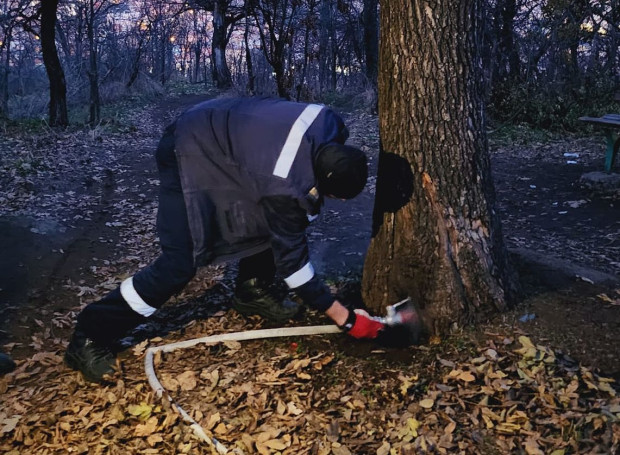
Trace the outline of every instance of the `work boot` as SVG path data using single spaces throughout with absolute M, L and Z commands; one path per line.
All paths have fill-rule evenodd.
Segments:
M 0 353 L 0 375 L 3 375 L 10 372 L 14 370 L 16 366 L 13 360 L 7 355 L 1 352 Z
M 257 279 L 253 278 L 242 283 L 237 286 L 233 299 L 232 308 L 245 316 L 255 315 L 259 315 L 269 320 L 281 322 L 293 318 L 299 314 L 301 310 L 301 305 L 285 298 L 279 298 L 273 288 L 262 283 Z
M 100 383 L 104 381 L 104 375 L 114 373 L 114 368 L 116 361 L 115 356 L 111 349 L 105 346 L 96 343 L 91 339 L 86 336 L 83 332 L 76 330 L 73 335 L 65 353 L 65 363 L 74 370 L 79 370 L 87 381 Z

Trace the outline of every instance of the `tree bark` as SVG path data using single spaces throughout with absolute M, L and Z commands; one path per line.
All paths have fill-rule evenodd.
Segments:
M 379 117 L 382 146 L 379 161 L 376 198 L 373 217 L 373 235 L 365 263 L 362 287 L 365 302 L 371 309 L 382 312 L 385 307 L 407 296 L 412 297 L 422 308 L 423 319 L 428 330 L 438 334 L 446 331 L 453 323 L 471 321 L 475 316 L 505 309 L 515 294 L 516 282 L 503 242 L 499 217 L 494 208 L 495 199 L 485 133 L 479 42 L 481 0 L 466 0 L 456 3 L 445 0 L 432 0 L 425 3 L 387 0 L 381 3 L 379 98 Z
M 97 52 L 97 44 L 95 39 L 96 25 L 95 9 L 94 0 L 90 0 L 89 7 L 89 13 L 87 23 L 87 31 L 89 46 L 89 67 L 87 74 L 89 81 L 89 121 L 90 125 L 95 125 L 100 121 L 101 103 L 99 88 L 99 78 Z
M 379 48 L 378 19 L 378 0 L 364 0 L 363 13 L 364 42 L 365 56 L 365 72 L 369 82 L 375 88 L 377 84 Z
M 126 84 L 126 88 L 129 89 L 134 83 L 136 81 L 139 74 L 140 66 L 140 61 L 142 56 L 143 48 L 143 43 L 145 38 L 145 34 L 144 34 L 139 31 L 140 35 L 139 41 L 137 47 L 134 58 L 132 60 L 131 70 L 130 75 Z
M 64 126 L 68 125 L 68 117 L 66 95 L 66 85 L 64 73 L 58 57 L 57 49 L 55 41 L 55 34 L 56 16 L 58 4 L 58 0 L 41 1 L 41 43 L 44 65 L 49 79 L 50 87 L 49 117 L 48 119 L 50 126 Z
M 1 51 L 3 47 L 6 49 L 4 68 L 2 69 L 0 87 L 0 118 L 9 118 L 9 109 L 8 105 L 9 101 L 9 91 L 10 71 L 11 49 L 12 27 L 9 27 L 4 37 L 3 43 L 0 47 L 0 55 L 2 55 Z
M 246 2 L 245 7 L 245 19 L 244 38 L 245 52 L 246 68 L 248 77 L 247 90 L 248 94 L 253 95 L 255 94 L 255 76 L 253 68 L 252 51 L 250 47 L 249 39 L 250 31 L 250 21 L 249 6 Z
M 319 49 L 318 55 L 319 57 L 319 80 L 320 92 L 324 93 L 331 88 L 331 71 L 335 71 L 335 68 L 330 68 L 331 56 L 332 52 L 331 50 L 330 39 L 332 35 L 331 30 L 333 26 L 332 13 L 332 0 L 321 0 L 320 12 Z
M 228 26 L 226 19 L 227 1 L 217 0 L 214 2 L 213 15 L 213 28 L 212 47 L 213 79 L 219 89 L 226 89 L 232 87 L 232 77 L 226 61 L 226 49 L 228 42 L 227 30 Z

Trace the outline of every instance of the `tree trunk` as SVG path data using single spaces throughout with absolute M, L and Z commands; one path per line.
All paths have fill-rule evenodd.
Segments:
M 228 41 L 226 17 L 225 18 L 227 5 L 226 1 L 216 0 L 214 4 L 213 15 L 213 24 L 212 51 L 213 79 L 216 84 L 217 88 L 224 89 L 232 87 L 232 77 L 226 61 L 226 49 Z
M 272 63 L 273 70 L 275 74 L 276 84 L 277 88 L 278 96 L 282 98 L 289 99 L 290 97 L 288 90 L 288 82 L 285 71 L 284 62 L 284 46 L 280 46 L 280 42 L 275 44 L 276 49 L 274 53 L 274 60 Z
M 90 92 L 89 103 L 89 121 L 90 125 L 96 125 L 100 120 L 100 116 L 101 106 L 99 88 L 99 79 L 97 59 L 97 45 L 95 39 L 95 21 L 94 0 L 90 0 L 90 6 L 87 27 L 87 31 L 89 46 L 89 68 L 87 72 L 89 83 Z
M 250 20 L 249 7 L 246 2 L 245 9 L 246 7 L 245 24 L 244 34 L 245 56 L 247 73 L 248 77 L 247 90 L 248 94 L 253 95 L 255 94 L 255 76 L 253 68 L 252 53 L 250 47 L 249 39 L 250 29 Z
M 57 49 L 55 41 L 55 29 L 58 0 L 41 1 L 41 44 L 44 64 L 48 77 L 50 85 L 49 122 L 50 126 L 64 126 L 68 125 L 68 117 L 66 97 L 66 85 L 64 73 L 58 57 Z
M 199 83 L 200 71 L 201 59 L 202 49 L 202 45 L 200 41 L 197 41 L 193 49 L 194 51 L 194 55 L 193 78 L 193 83 Z
M 365 74 L 370 84 L 376 89 L 377 83 L 379 46 L 378 25 L 378 0 L 364 0 L 363 15 L 364 44 L 365 54 Z
M 143 43 L 146 35 L 141 33 L 137 48 L 135 51 L 135 56 L 132 61 L 130 76 L 126 84 L 126 88 L 129 89 L 137 79 L 139 74 L 140 66 L 140 61 L 142 56 L 143 48 Z
M 379 119 L 382 144 L 377 181 L 377 190 L 373 219 L 373 236 L 366 259 L 362 284 L 364 300 L 371 309 L 382 312 L 387 305 L 410 295 L 421 307 L 425 324 L 431 333 L 442 333 L 454 323 L 472 320 L 474 316 L 505 309 L 516 291 L 516 283 L 503 242 L 499 217 L 494 209 L 495 198 L 485 134 L 481 79 L 482 70 L 478 53 L 481 0 L 466 0 L 456 3 L 445 0 L 436 0 L 425 3 L 387 0 L 381 3 L 379 98 Z
M 12 27 L 9 27 L 5 35 L 4 43 L 0 48 L 0 55 L 3 46 L 6 50 L 4 68 L 2 69 L 0 87 L 0 118 L 9 118 L 9 112 L 8 104 L 9 100 L 9 93 L 10 67 L 11 49 Z
M 331 55 L 330 48 L 330 38 L 331 34 L 330 30 L 332 26 L 332 0 L 321 0 L 320 14 L 319 47 L 318 58 L 319 56 L 319 80 L 320 92 L 323 93 L 328 89 L 331 79 L 329 64 Z
M 311 31 L 311 18 L 314 13 L 315 2 L 309 2 L 309 9 L 307 14 L 305 23 L 304 42 L 304 49 L 303 54 L 302 67 L 299 72 L 300 73 L 300 77 L 296 87 L 296 101 L 300 101 L 302 98 L 302 94 L 304 90 L 305 82 L 307 74 L 308 65 L 309 59 L 310 39 Z

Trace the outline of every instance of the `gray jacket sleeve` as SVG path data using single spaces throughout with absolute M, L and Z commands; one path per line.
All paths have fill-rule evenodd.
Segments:
M 272 196 L 261 199 L 260 203 L 263 208 L 271 236 L 271 244 L 275 262 L 278 273 L 282 275 L 289 286 L 306 304 L 318 310 L 323 311 L 330 307 L 334 300 L 328 288 L 314 273 L 310 264 L 307 241 L 305 230 L 308 225 L 307 213 L 297 202 L 294 198 L 286 196 Z M 294 279 L 300 271 L 304 271 L 301 281 Z

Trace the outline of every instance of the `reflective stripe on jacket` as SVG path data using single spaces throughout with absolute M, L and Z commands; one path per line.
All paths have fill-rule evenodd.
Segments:
M 345 143 L 348 133 L 341 118 L 325 106 L 262 98 L 233 98 L 207 101 L 188 110 L 176 120 L 175 146 L 194 247 L 194 255 L 197 265 L 250 255 L 272 247 L 278 270 L 292 288 L 302 285 L 315 275 L 309 262 L 305 231 L 308 221 L 307 216 L 317 214 L 321 200 L 317 192 L 313 164 L 320 147 L 329 143 Z

